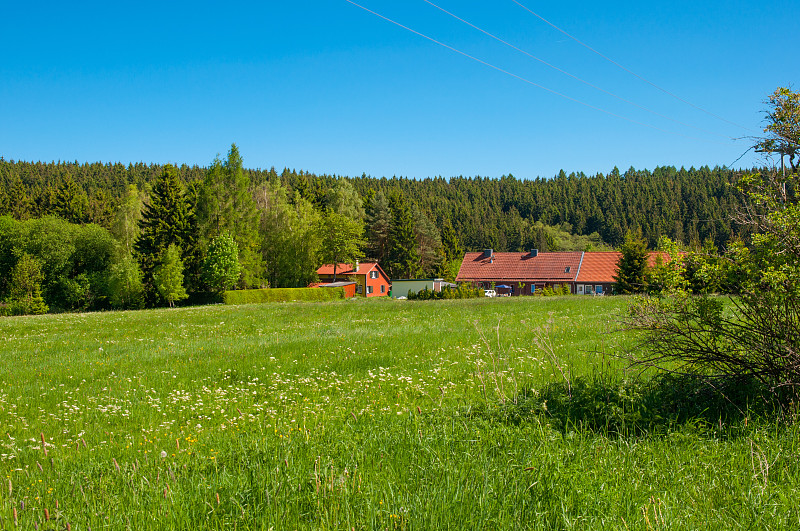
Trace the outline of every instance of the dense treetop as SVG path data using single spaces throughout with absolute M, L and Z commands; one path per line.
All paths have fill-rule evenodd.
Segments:
M 348 190 L 337 190 L 339 181 L 346 180 L 365 203 L 379 191 L 387 198 L 394 192 L 402 192 L 412 206 L 426 215 L 440 231 L 451 225 L 464 249 L 473 250 L 490 247 L 500 251 L 514 251 L 531 248 L 559 250 L 558 239 L 541 225 L 561 228 L 566 233 L 588 236 L 596 232 L 595 243 L 602 241 L 613 246 L 621 245 L 628 230 L 639 230 L 652 248 L 662 235 L 687 244 L 698 244 L 709 238 L 719 247 L 724 247 L 735 233 L 730 215 L 742 201 L 733 185 L 739 173 L 725 168 L 690 168 L 658 167 L 651 171 L 630 168 L 624 173 L 615 168 L 606 175 L 567 174 L 562 171 L 554 178 L 519 179 L 509 175 L 498 179 L 479 177 L 430 178 L 419 180 L 398 177 L 386 178 L 319 175 L 287 169 L 282 171 L 243 169 L 240 181 L 248 181 L 251 190 L 272 181 L 282 184 L 291 202 L 296 195 L 307 200 L 318 210 L 341 201 Z M 8 161 L 0 158 L 0 213 L 22 220 L 53 214 L 78 224 L 92 222 L 108 228 L 130 185 L 147 192 L 165 168 L 160 164 L 143 164 Z M 211 181 L 221 166 L 216 162 L 207 168 L 183 165 L 175 168 L 178 179 L 190 187 Z M 360 210 L 369 212 L 369 203 Z

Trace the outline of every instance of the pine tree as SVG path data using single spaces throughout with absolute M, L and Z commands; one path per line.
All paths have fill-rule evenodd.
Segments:
M 415 224 L 414 229 L 419 258 L 419 270 L 422 275 L 426 276 L 441 276 L 443 272 L 444 253 L 439 232 L 434 223 L 417 207 L 414 212 Z
M 39 261 L 27 253 L 23 252 L 11 272 L 11 294 L 12 312 L 16 314 L 45 314 L 49 309 L 42 296 L 42 289 L 43 273 Z
M 72 223 L 79 224 L 86 223 L 88 219 L 89 202 L 86 192 L 77 185 L 71 175 L 67 174 L 65 179 L 62 184 L 55 193 L 54 204 L 52 205 L 53 213 Z
M 196 226 L 193 212 L 185 197 L 174 166 L 168 164 L 164 168 L 163 172 L 154 185 L 150 197 L 150 203 L 146 205 L 139 223 L 140 233 L 134 244 L 134 249 L 139 260 L 144 277 L 146 289 L 150 302 L 154 302 L 154 293 L 153 274 L 167 248 L 173 243 L 182 250 L 184 263 L 189 265 L 189 270 L 194 270 L 197 263 L 196 236 Z
M 26 188 L 18 175 L 11 179 L 10 188 L 8 194 L 8 213 L 14 218 L 18 220 L 25 220 L 30 218 L 33 214 L 34 206 Z
M 389 200 L 390 208 L 392 215 L 392 222 L 389 233 L 388 252 L 388 273 L 393 278 L 415 278 L 419 268 L 419 256 L 417 249 L 414 220 L 409 206 L 402 192 L 394 192 Z
M 614 276 L 616 292 L 620 294 L 639 293 L 644 292 L 646 288 L 646 279 L 648 264 L 648 253 L 646 243 L 640 232 L 627 231 L 624 244 L 620 247 L 621 255 L 617 265 L 617 274 Z
M 457 234 L 450 221 L 448 219 L 441 232 L 441 238 L 445 255 L 445 259 L 449 262 L 455 260 L 462 260 L 465 255 Z
M 383 191 L 378 191 L 373 197 L 370 203 L 367 214 L 368 240 L 367 250 L 370 257 L 382 264 L 385 264 L 388 254 L 388 248 L 389 234 L 391 223 L 391 212 L 389 207 L 389 203 Z

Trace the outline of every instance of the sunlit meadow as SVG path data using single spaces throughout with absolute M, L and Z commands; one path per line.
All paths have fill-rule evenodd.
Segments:
M 582 377 L 621 380 L 631 377 L 617 357 L 630 339 L 615 330 L 627 303 L 624 298 L 563 297 L 416 302 L 383 300 L 198 307 L 166 310 L 5 318 L 0 322 L 0 514 L 0 529 L 516 529 L 800 529 L 800 434 L 796 423 L 744 415 L 738 422 L 698 420 L 667 424 L 661 430 L 624 433 L 559 422 L 537 394 L 549 385 L 571 385 Z

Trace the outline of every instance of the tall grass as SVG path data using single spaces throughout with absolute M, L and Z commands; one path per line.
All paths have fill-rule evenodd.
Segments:
M 597 529 L 798 528 L 799 440 L 797 424 L 773 421 L 769 416 L 684 415 L 658 422 L 661 411 L 646 384 L 633 384 L 614 356 L 629 340 L 613 330 L 625 299 L 564 297 L 414 302 L 379 300 L 229 306 L 15 318 L 0 320 L 0 480 L 0 529 L 198 529 L 389 529 L 470 528 Z

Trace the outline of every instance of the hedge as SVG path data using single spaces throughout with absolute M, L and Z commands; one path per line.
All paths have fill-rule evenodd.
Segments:
M 345 299 L 345 292 L 344 288 L 338 287 L 336 288 L 277 288 L 242 290 L 228 291 L 224 292 L 223 297 L 224 303 L 230 305 L 277 302 L 292 302 L 296 301 L 313 302 L 337 300 L 341 300 Z

